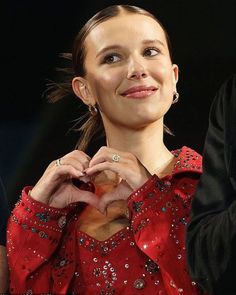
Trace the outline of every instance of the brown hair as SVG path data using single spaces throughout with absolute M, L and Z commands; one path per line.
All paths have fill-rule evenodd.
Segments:
M 55 102 L 69 95 L 74 95 L 71 84 L 73 77 L 78 76 L 82 77 L 86 75 L 86 70 L 84 64 L 86 56 L 85 40 L 89 33 L 99 24 L 118 15 L 123 11 L 130 13 L 145 15 L 154 19 L 162 28 L 164 32 L 169 50 L 170 58 L 172 61 L 171 46 L 168 34 L 158 19 L 151 13 L 139 7 L 128 5 L 113 5 L 105 8 L 97 13 L 84 25 L 75 38 L 72 53 L 64 53 L 60 55 L 71 62 L 72 62 L 72 68 L 57 69 L 64 73 L 64 83 L 54 83 L 48 84 L 47 95 L 51 102 Z M 104 134 L 104 129 L 102 119 L 99 110 L 96 114 L 92 114 L 88 111 L 86 114 L 79 118 L 77 124 L 87 117 L 87 120 L 76 130 L 81 132 L 81 136 L 76 147 L 80 150 L 86 150 L 87 146 L 95 134 Z M 172 134 L 168 127 L 164 126 L 165 132 Z

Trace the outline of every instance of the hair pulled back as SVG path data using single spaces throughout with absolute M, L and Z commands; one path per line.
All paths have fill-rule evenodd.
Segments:
M 72 53 L 62 53 L 60 56 L 67 60 L 71 63 L 71 67 L 57 69 L 64 74 L 63 78 L 63 82 L 55 82 L 48 84 L 47 92 L 47 96 L 50 102 L 56 102 L 69 95 L 75 95 L 73 91 L 71 82 L 74 77 L 79 76 L 84 77 L 86 74 L 85 63 L 86 53 L 85 40 L 88 35 L 96 26 L 105 21 L 117 16 L 122 12 L 145 15 L 154 19 L 163 29 L 166 39 L 171 60 L 172 60 L 171 47 L 170 40 L 168 34 L 158 19 L 152 14 L 144 9 L 136 6 L 126 5 L 112 5 L 101 10 L 88 20 L 78 33 L 74 40 L 72 51 Z M 99 111 L 95 114 L 91 114 L 88 110 L 82 117 L 78 119 L 78 125 L 83 119 L 87 119 L 79 128 L 75 129 L 81 133 L 81 135 L 76 147 L 80 150 L 85 151 L 89 143 L 93 137 L 98 134 L 104 134 L 104 129 L 102 119 Z M 164 126 L 165 132 L 172 134 L 168 127 Z

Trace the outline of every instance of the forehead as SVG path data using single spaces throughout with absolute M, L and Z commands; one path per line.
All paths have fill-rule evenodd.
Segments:
M 102 47 L 108 46 L 117 43 L 121 42 L 120 44 L 127 42 L 134 41 L 140 42 L 147 39 L 153 40 L 157 39 L 161 41 L 166 44 L 165 34 L 163 30 L 156 20 L 150 17 L 145 15 L 130 13 L 126 13 L 122 12 L 117 16 L 111 18 L 99 24 L 95 27 L 91 31 L 86 38 L 85 42 L 85 46 L 88 52 L 91 48 L 98 50 Z

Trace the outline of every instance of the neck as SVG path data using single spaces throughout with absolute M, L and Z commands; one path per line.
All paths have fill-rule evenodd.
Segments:
M 163 121 L 161 118 L 160 120 L 148 125 L 148 126 L 141 129 L 129 129 L 109 123 L 109 128 L 105 127 L 107 140 L 107 145 L 112 148 L 134 154 L 150 173 L 152 173 L 159 167 L 170 159 L 172 155 L 169 151 L 164 144 L 163 139 Z

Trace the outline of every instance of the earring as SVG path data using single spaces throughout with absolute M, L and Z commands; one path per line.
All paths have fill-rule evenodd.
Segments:
M 174 91 L 173 95 L 173 99 L 172 104 L 174 104 L 178 102 L 179 100 L 179 93 L 176 91 Z
M 89 111 L 92 116 L 95 116 L 96 115 L 98 111 L 95 105 L 89 105 Z

